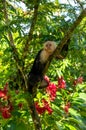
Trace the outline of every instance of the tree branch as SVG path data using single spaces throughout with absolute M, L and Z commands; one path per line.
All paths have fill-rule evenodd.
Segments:
M 63 50 L 62 50 L 64 46 L 65 45 L 71 43 L 69 41 L 74 31 L 78 26 L 83 19 L 85 16 L 86 18 L 86 9 L 84 9 L 76 20 L 70 28 L 66 33 L 64 37 L 59 44 L 53 54 L 49 59 L 49 62 L 46 67 L 44 71 L 44 75 L 45 74 L 49 66 L 51 61 L 52 61 L 53 57 L 57 57 L 55 56 L 60 57 L 61 54 Z M 58 59 L 59 59 L 59 58 L 58 57 Z
M 86 17 L 86 9 L 84 9 L 76 20 L 67 32 L 62 40 L 57 47 L 53 55 L 59 55 L 60 54 L 62 49 L 65 44 L 68 44 L 68 41 L 71 37 L 74 31 L 78 26 L 84 17 Z
M 10 30 L 8 30 L 8 32 L 9 44 L 12 50 L 13 55 L 14 59 L 16 62 L 17 67 L 22 76 L 22 77 L 24 80 L 25 84 L 25 88 L 27 88 L 27 82 L 25 78 L 25 76 L 22 69 L 23 62 L 20 60 L 18 51 L 17 50 L 15 46 L 12 34 Z M 3 6 L 4 14 L 6 24 L 7 24 L 10 25 L 8 24 L 9 22 L 7 11 L 6 4 L 6 0 L 3 0 L 2 2 Z
M 62 40 L 59 45 L 57 47 L 52 56 L 49 58 L 49 61 L 47 62 L 47 64 L 43 72 L 43 75 L 45 74 L 53 58 L 54 57 L 58 55 L 59 58 L 59 55 L 61 55 L 62 51 L 63 51 L 63 47 L 64 47 L 64 45 L 69 44 L 70 39 L 75 29 L 80 23 L 84 17 L 86 16 L 86 9 L 82 11 L 82 12 L 73 24 L 70 29 L 67 32 Z M 33 105 L 30 106 L 31 109 L 32 109 L 32 118 L 33 118 L 33 121 L 36 121 L 34 120 L 37 115 L 36 114 L 35 112 L 37 111 L 35 110 L 35 106 Z M 40 126 L 38 127 L 38 122 L 37 123 L 36 125 L 37 127 L 36 128 L 40 128 Z M 33 86 L 33 88 L 36 88 L 37 89 L 37 86 Z M 29 101 L 30 102 L 30 101 Z M 34 103 L 34 102 L 33 103 Z M 30 103 L 31 104 L 31 103 Z M 38 120 L 37 120 L 38 121 Z
M 76 0 L 76 2 L 80 5 L 81 9 L 83 9 L 83 5 L 80 0 Z
M 25 93 L 26 95 L 26 91 L 28 87 L 27 86 L 27 79 L 26 79 L 22 69 L 23 67 L 22 61 L 23 62 L 20 58 L 19 60 L 19 55 L 15 46 L 12 34 L 10 30 L 8 30 L 9 44 L 12 50 L 13 55 L 16 62 L 17 67 L 19 71 L 22 76 L 21 82 L 23 80 L 24 81 Z M 32 95 L 28 93 L 27 98 L 26 98 L 30 111 L 33 121 L 35 128 L 35 130 L 42 130 L 41 125 L 40 118 L 39 118 L 37 113 L 36 110 L 34 100 Z M 8 25 L 9 21 L 6 7 L 6 0 L 2 0 L 4 1 L 2 2 L 4 10 L 5 21 Z M 34 22 L 33 22 L 31 28 L 31 31 L 30 31 L 28 40 L 31 40 L 32 38 L 32 33 L 34 29 L 33 26 Z M 35 9 L 38 8 L 37 4 L 36 6 L 35 4 Z M 35 20 L 35 16 L 34 16 L 33 21 L 34 21 Z M 34 14 L 35 15 L 36 11 Z M 27 45 L 26 43 L 26 45 L 25 48 Z
M 33 95 L 31 94 L 26 93 L 28 94 L 28 95 L 26 99 L 28 103 L 30 109 L 30 113 L 32 117 L 35 129 L 36 130 L 42 130 L 40 119 L 36 110 L 35 103 L 34 102 Z
M 28 38 L 27 39 L 24 47 L 22 57 L 23 55 L 23 59 L 27 59 L 26 58 L 27 55 L 30 42 L 31 41 L 33 37 L 33 33 L 37 19 L 37 15 L 40 2 L 40 0 L 35 0 L 34 10 L 33 17 L 31 25 L 30 30 L 28 34 Z

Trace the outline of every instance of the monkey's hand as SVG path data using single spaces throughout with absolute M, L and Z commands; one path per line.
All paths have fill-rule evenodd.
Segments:
M 44 76 L 39 87 L 39 89 L 45 88 L 49 85 L 50 81 L 48 77 L 46 76 Z

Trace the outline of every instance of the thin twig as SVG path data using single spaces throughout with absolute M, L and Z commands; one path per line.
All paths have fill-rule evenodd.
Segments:
M 54 55 L 60 54 L 61 51 L 64 45 L 67 44 L 68 40 L 70 39 L 74 31 L 78 26 L 80 24 L 84 17 L 86 17 L 86 9 L 84 9 L 81 13 L 73 24 L 66 33 L 64 37 L 59 44 L 56 49 L 54 53 L 57 53 Z
M 27 88 L 27 82 L 25 78 L 25 76 L 22 69 L 22 66 L 20 66 L 21 62 L 22 62 L 19 58 L 19 54 L 15 46 L 14 41 L 12 34 L 10 30 L 8 30 L 9 43 L 12 50 L 13 56 L 16 62 L 17 67 L 21 74 L 23 79 L 24 79 L 25 84 L 25 88 Z M 6 0 L 3 0 L 2 5 L 3 3 L 4 15 L 6 24 L 10 23 L 9 22 L 7 11 L 6 6 Z
M 33 17 L 31 25 L 30 30 L 28 34 L 28 37 L 25 44 L 22 55 L 23 59 L 27 59 L 26 58 L 27 55 L 30 42 L 32 40 L 33 36 L 33 32 L 36 24 L 38 12 L 39 4 L 40 4 L 40 0 L 35 0 L 34 10 Z
M 76 0 L 76 2 L 80 5 L 81 9 L 83 9 L 83 5 L 80 0 Z

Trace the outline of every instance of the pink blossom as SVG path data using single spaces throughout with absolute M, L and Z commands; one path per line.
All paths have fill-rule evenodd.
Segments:
M 51 101 L 54 101 L 56 97 L 57 86 L 53 83 L 50 83 L 48 87 L 47 86 L 46 91 L 49 96 Z
M 11 116 L 10 110 L 9 107 L 3 107 L 2 110 L 2 117 L 6 119 L 10 118 Z
M 58 88 L 65 89 L 66 87 L 66 83 L 63 77 L 62 76 L 58 78 Z
M 83 77 L 79 77 L 73 81 L 73 85 L 76 86 L 78 84 L 82 84 L 83 80 Z
M 69 112 L 70 104 L 70 102 L 69 102 L 64 106 L 64 110 L 67 114 Z
M 51 108 L 49 103 L 44 99 L 42 99 L 42 106 L 40 106 L 38 102 L 35 102 L 35 106 L 38 113 L 41 114 L 42 114 L 47 111 L 49 113 L 47 114 L 52 114 L 53 110 Z

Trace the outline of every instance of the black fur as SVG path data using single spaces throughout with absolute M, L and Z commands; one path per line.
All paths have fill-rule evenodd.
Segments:
M 30 72 L 28 76 L 28 91 L 32 93 L 34 85 L 37 85 L 37 83 L 43 80 L 43 75 L 44 77 L 43 72 L 45 67 L 47 63 L 47 61 L 43 63 L 41 63 L 40 59 L 40 55 L 43 49 L 39 51 L 35 59 L 32 67 Z

